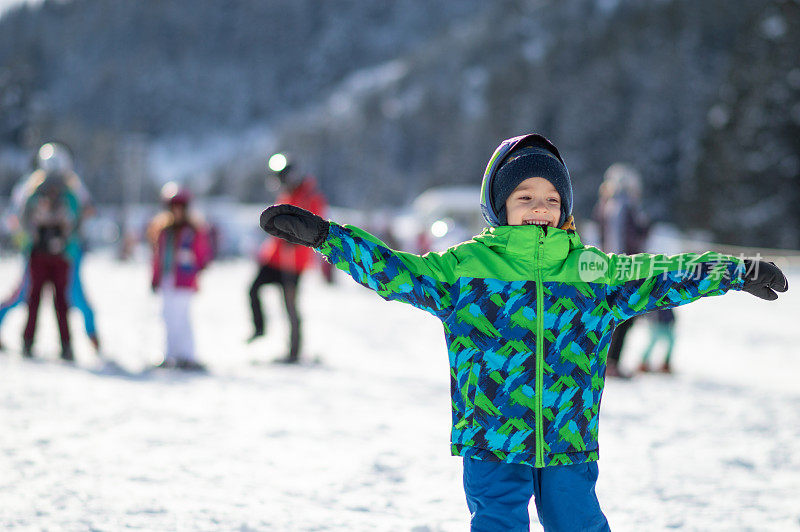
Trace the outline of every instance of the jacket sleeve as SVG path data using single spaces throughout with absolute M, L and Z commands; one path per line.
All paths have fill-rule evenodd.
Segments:
M 674 307 L 695 301 L 703 297 L 721 295 L 732 289 L 740 290 L 744 282 L 745 268 L 743 261 L 735 257 L 712 252 L 702 254 L 688 253 L 669 256 L 648 254 L 624 255 L 609 255 L 607 278 L 607 301 L 615 318 L 621 321 L 653 310 Z
M 212 250 L 209 233 L 206 227 L 198 227 L 195 233 L 195 237 L 192 245 L 196 260 L 196 264 L 198 271 L 203 269 L 212 261 Z
M 162 263 L 161 265 L 164 244 L 163 231 L 159 231 L 157 235 L 155 235 L 155 239 L 152 244 L 152 272 L 151 285 L 156 287 L 160 286 L 162 271 Z
M 30 237 L 32 241 L 35 237 L 35 225 L 33 219 L 33 215 L 38 199 L 38 195 L 32 194 L 25 199 L 21 210 L 20 221 L 23 229 Z
M 347 273 L 360 284 L 375 291 L 386 300 L 398 300 L 427 311 L 443 320 L 451 314 L 454 302 L 455 276 L 453 272 L 455 257 L 450 253 L 429 253 L 423 256 L 391 250 L 377 238 L 358 228 L 331 223 L 327 239 L 317 250 L 333 265 Z

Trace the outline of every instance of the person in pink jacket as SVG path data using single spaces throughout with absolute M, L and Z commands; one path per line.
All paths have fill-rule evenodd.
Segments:
M 166 352 L 160 367 L 194 370 L 204 370 L 204 366 L 196 360 L 194 340 L 190 317 L 190 303 L 193 295 L 198 289 L 198 274 L 211 260 L 211 247 L 205 227 L 189 214 L 188 208 L 192 198 L 189 190 L 169 182 L 162 190 L 162 199 L 168 209 L 155 217 L 148 228 L 148 234 L 153 250 L 153 263 L 152 290 L 161 294 L 163 305 L 163 316 L 166 332 Z

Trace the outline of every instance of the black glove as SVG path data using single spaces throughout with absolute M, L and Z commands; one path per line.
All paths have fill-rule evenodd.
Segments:
M 775 300 L 779 296 L 774 292 L 786 292 L 788 289 L 788 282 L 786 278 L 779 268 L 772 262 L 744 259 L 746 269 L 745 280 L 742 289 L 760 298 L 767 300 Z
M 283 239 L 291 243 L 314 247 L 319 247 L 325 240 L 328 234 L 330 223 L 322 218 L 304 209 L 288 204 L 278 204 L 269 207 L 263 211 L 260 217 L 260 225 L 263 230 L 272 235 Z

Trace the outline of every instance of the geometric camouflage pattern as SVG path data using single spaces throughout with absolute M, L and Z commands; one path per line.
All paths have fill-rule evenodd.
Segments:
M 659 308 L 672 307 L 742 287 L 742 262 L 730 256 L 686 254 L 669 257 L 644 254 L 630 256 L 606 254 L 582 244 L 576 233 L 551 228 L 506 226 L 488 229 L 472 240 L 442 252 L 420 256 L 394 251 L 361 229 L 331 224 L 328 238 L 318 249 L 328 261 L 386 299 L 403 301 L 434 314 L 443 322 L 449 356 L 452 405 L 451 447 L 453 454 L 481 459 L 525 464 L 535 467 L 574 464 L 597 460 L 599 415 L 609 345 L 614 327 L 629 317 Z M 587 257 L 599 261 L 604 274 L 591 279 L 581 269 Z M 663 271 L 652 269 L 660 263 Z

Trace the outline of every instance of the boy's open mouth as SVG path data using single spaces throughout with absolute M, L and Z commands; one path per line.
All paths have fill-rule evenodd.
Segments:
M 549 225 L 549 222 L 544 220 L 523 220 L 523 225 Z

